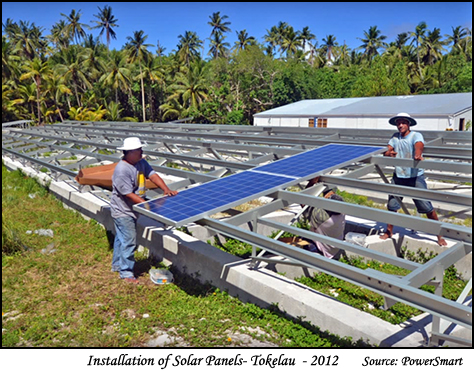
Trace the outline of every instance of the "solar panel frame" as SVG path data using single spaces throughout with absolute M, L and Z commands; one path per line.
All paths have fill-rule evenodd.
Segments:
M 329 144 L 324 146 L 282 159 L 219 179 L 210 181 L 200 185 L 181 191 L 178 195 L 170 197 L 164 196 L 132 206 L 135 211 L 170 226 L 179 227 L 247 202 L 293 185 L 303 181 L 367 158 L 386 150 L 386 147 L 333 144 Z M 334 163 L 330 166 L 317 169 L 302 176 L 296 165 L 318 156 L 314 153 L 329 153 L 346 149 L 363 149 L 364 153 L 352 157 L 348 156 L 341 162 Z M 253 192 L 246 190 L 242 191 L 242 187 L 231 188 L 227 185 L 233 182 L 241 187 L 244 179 L 250 182 L 260 180 L 260 182 L 270 183 L 268 187 L 263 187 Z M 293 175 L 275 173 L 268 170 L 284 169 L 285 165 L 290 165 L 290 171 Z M 225 191 L 226 199 L 216 199 L 221 190 Z M 182 199 L 186 204 L 181 203 Z M 190 213 L 190 209 L 195 211 Z

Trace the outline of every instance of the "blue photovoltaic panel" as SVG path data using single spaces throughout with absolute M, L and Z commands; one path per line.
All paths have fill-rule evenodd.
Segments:
M 224 178 L 208 182 L 192 188 L 180 191 L 178 195 L 171 197 L 161 197 L 135 206 L 136 210 L 147 215 L 154 214 L 161 216 L 160 221 L 173 225 L 179 222 L 186 221 L 191 217 L 197 216 L 201 216 L 206 213 L 211 213 L 215 210 L 222 210 L 222 207 L 227 206 L 225 209 L 240 204 L 240 200 L 244 199 L 249 196 L 255 195 L 289 182 L 294 182 L 293 178 L 284 177 L 276 175 L 242 172 Z
M 198 219 L 235 206 L 285 187 L 298 183 L 302 179 L 308 179 L 327 171 L 346 165 L 352 162 L 364 159 L 373 154 L 381 152 L 386 148 L 380 147 L 331 144 L 302 153 L 220 179 L 209 182 L 186 190 L 180 191 L 178 195 L 171 197 L 162 197 L 133 206 L 134 210 L 171 226 L 180 226 Z
M 282 174 L 299 178 L 303 178 L 313 173 L 350 161 L 364 157 L 380 150 L 381 147 L 331 144 L 295 155 L 288 158 L 276 161 L 267 165 L 259 166 L 250 170 L 252 171 L 260 171 L 269 173 Z

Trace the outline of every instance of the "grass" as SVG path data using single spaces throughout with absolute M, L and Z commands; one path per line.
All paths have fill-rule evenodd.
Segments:
M 137 271 L 140 276 L 141 286 L 129 285 L 119 280 L 117 274 L 110 271 L 112 251 L 105 229 L 93 220 L 87 221 L 77 212 L 67 209 L 44 188 L 18 171 L 10 172 L 2 165 L 2 347 L 144 347 L 156 332 L 167 332 L 175 341 L 168 346 L 208 347 L 245 346 L 237 335 L 247 335 L 255 339 L 278 347 L 347 347 L 370 346 L 362 341 L 330 334 L 302 319 L 289 319 L 275 304 L 265 309 L 241 301 L 210 285 L 202 285 L 192 277 L 182 275 L 169 267 L 176 279 L 173 283 L 157 286 L 149 280 L 147 273 L 150 268 L 160 266 L 161 262 L 153 262 L 144 254 L 137 254 Z M 25 233 L 41 229 L 51 229 L 55 233 L 53 237 Z

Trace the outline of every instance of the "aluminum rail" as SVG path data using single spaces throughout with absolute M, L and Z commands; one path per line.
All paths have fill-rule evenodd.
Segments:
M 287 258 L 303 266 L 312 268 L 357 285 L 362 286 L 391 299 L 405 303 L 419 309 L 453 322 L 467 328 L 472 329 L 472 308 L 465 306 L 461 304 L 410 286 L 401 280 L 376 271 L 368 272 L 348 265 L 289 245 L 250 231 L 246 231 L 221 221 L 205 218 L 196 222 L 214 231 L 225 235 L 262 248 L 270 252 Z
M 125 126 L 130 128 L 143 126 L 151 128 L 178 129 L 183 131 L 200 130 L 212 130 L 226 132 L 240 132 L 261 133 L 265 132 L 275 134 L 281 134 L 285 135 L 297 131 L 304 135 L 320 135 L 325 136 L 340 132 L 346 135 L 360 137 L 362 133 L 367 132 L 363 136 L 376 138 L 386 137 L 390 138 L 396 129 L 369 129 L 347 128 L 320 128 L 277 126 L 260 126 L 238 125 L 214 124 L 188 124 L 166 123 L 111 122 L 97 121 L 79 121 L 67 120 L 63 124 L 59 123 L 54 125 L 83 126 Z M 456 131 L 430 131 L 422 130 L 418 132 L 423 134 L 426 140 L 432 141 L 437 139 L 446 140 L 461 141 L 472 144 L 472 139 L 468 133 Z
M 239 170 L 245 170 L 253 168 L 254 166 L 241 163 L 210 159 L 206 158 L 196 157 L 184 155 L 147 150 L 145 149 L 143 153 L 159 157 L 163 157 L 167 159 L 178 160 L 200 163 L 204 164 L 224 167 Z M 112 145 L 108 145 L 101 143 L 94 142 L 82 140 L 75 140 L 74 138 L 70 138 L 66 139 L 77 144 L 84 145 L 92 146 L 104 149 L 111 149 L 115 150 L 119 145 L 116 146 Z M 59 141 L 65 141 L 64 137 L 48 135 L 44 135 L 41 137 Z M 26 131 L 23 133 L 28 134 L 37 135 L 37 133 Z
M 64 174 L 71 177 L 75 177 L 77 174 L 77 172 L 70 171 L 69 169 L 51 164 L 42 160 L 38 159 L 32 158 L 21 153 L 8 149 L 2 148 L 2 151 L 4 151 L 18 157 L 35 163 L 41 166 L 46 167 L 56 172 Z
M 472 163 L 461 162 L 447 161 L 438 161 L 424 160 L 418 161 L 409 159 L 405 159 L 386 157 L 370 157 L 370 164 L 410 167 L 427 169 L 451 172 L 457 172 L 467 174 L 472 174 Z
M 338 133 L 331 132 L 326 134 L 326 137 L 314 138 L 315 131 L 309 133 L 301 130 L 305 128 L 295 128 L 291 131 L 286 131 L 279 135 L 270 135 L 262 137 L 258 137 L 254 134 L 237 134 L 239 128 L 226 128 L 227 133 L 217 132 L 210 133 L 208 128 L 203 128 L 203 126 L 197 126 L 193 127 L 193 131 L 188 131 L 176 130 L 176 126 L 166 127 L 166 131 L 163 131 L 159 134 L 177 137 L 186 137 L 211 138 L 216 140 L 241 141 L 252 143 L 276 144 L 289 146 L 293 144 L 287 140 L 291 139 L 305 146 L 321 146 L 330 143 L 370 145 L 386 146 L 389 138 L 393 132 L 384 139 L 370 140 L 364 140 L 359 131 L 353 133 L 354 139 L 343 139 L 341 133 L 345 133 L 343 129 L 338 129 Z M 431 146 L 427 145 L 424 151 L 426 156 L 468 160 L 472 157 L 472 148 L 464 148 L 460 146 L 453 147 L 445 146 Z M 156 135 L 158 128 L 154 127 L 153 129 L 142 129 L 138 128 L 134 130 L 134 134 L 150 136 Z M 129 136 L 130 130 L 126 128 L 109 127 L 111 128 L 107 128 L 116 133 L 122 132 L 124 137 Z M 270 130 L 262 130 L 255 133 L 268 133 L 276 134 L 277 132 L 272 126 Z M 67 128 L 60 124 L 53 127 L 45 127 L 46 130 L 57 130 L 53 128 Z M 82 129 L 90 131 L 96 127 L 88 128 L 85 125 Z M 304 137 L 302 133 L 314 135 L 310 137 Z M 241 130 L 243 131 L 250 131 L 248 127 Z M 336 133 L 339 139 L 332 138 Z
M 317 198 L 300 193 L 296 193 L 285 191 L 278 191 L 272 197 L 286 200 L 287 202 L 299 204 L 317 206 L 324 209 L 366 219 L 373 221 L 384 221 L 384 222 L 410 229 L 415 229 L 427 233 L 435 235 L 442 235 L 450 238 L 468 243 L 472 243 L 472 230 L 466 227 L 458 225 L 448 224 L 438 221 L 430 220 L 418 217 L 410 216 L 371 208 L 322 198 Z
M 213 180 L 217 178 L 210 175 L 167 167 L 154 164 L 153 161 L 149 161 L 154 170 L 166 174 L 184 178 L 188 178 L 199 183 Z M 90 152 L 90 151 L 61 146 L 38 141 L 36 145 L 42 145 L 49 148 L 63 151 L 67 151 L 73 154 L 79 154 L 89 156 L 100 161 L 108 160 L 106 161 L 116 162 L 120 160 L 122 156 L 109 155 Z M 22 153 L 22 157 L 27 160 L 38 162 L 35 158 Z M 43 162 L 44 166 L 50 168 L 51 163 Z M 9 149 L 6 147 L 2 147 L 2 151 Z M 80 161 L 77 165 L 80 166 Z M 77 175 L 76 171 L 75 175 Z
M 297 149 L 295 144 L 291 147 L 276 147 L 257 145 L 248 145 L 240 143 L 239 144 L 227 142 L 213 141 L 208 141 L 205 137 L 201 140 L 189 140 L 181 138 L 173 138 L 169 136 L 164 136 L 159 132 L 154 131 L 149 135 L 140 137 L 148 143 L 152 142 L 165 144 L 170 143 L 176 145 L 185 145 L 199 147 L 212 148 L 222 152 L 232 150 L 236 151 L 257 152 L 271 152 L 277 155 L 283 156 L 286 155 L 293 155 L 303 151 L 303 149 Z M 64 131 L 67 133 L 74 134 L 81 134 L 83 135 L 88 134 L 86 128 L 81 129 Z M 111 132 L 103 130 L 99 132 L 93 132 L 93 134 L 98 136 L 106 134 L 110 136 Z M 130 134 L 117 134 L 116 137 L 121 139 L 126 137 Z
M 442 191 L 427 190 L 391 184 L 377 183 L 361 180 L 350 179 L 346 177 L 324 176 L 320 176 L 320 182 L 329 184 L 330 185 L 350 187 L 360 190 L 366 190 L 380 192 L 388 195 L 388 194 L 425 200 L 445 202 L 453 204 L 472 207 L 472 196 L 470 196 Z

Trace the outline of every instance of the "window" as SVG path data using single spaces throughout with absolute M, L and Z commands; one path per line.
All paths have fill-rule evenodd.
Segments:
M 318 118 L 317 123 L 317 127 L 320 128 L 327 128 L 327 119 L 324 119 Z

